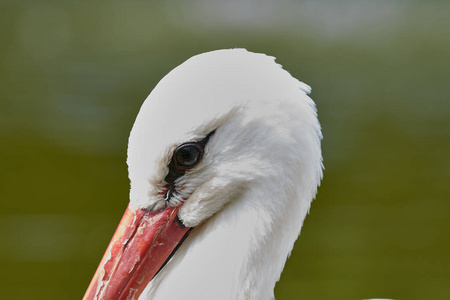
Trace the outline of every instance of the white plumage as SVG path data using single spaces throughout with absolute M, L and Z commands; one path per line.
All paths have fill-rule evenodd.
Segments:
M 274 299 L 273 290 L 301 228 L 322 177 L 321 133 L 314 102 L 306 95 L 311 91 L 308 86 L 294 78 L 269 56 L 248 52 L 242 48 L 209 52 L 191 58 L 173 70 L 159 82 L 143 104 L 130 135 L 128 153 L 129 178 L 131 182 L 130 205 L 83 299 L 133 299 L 146 287 L 139 299 L 171 300 L 180 299 L 211 300 Z M 192 168 L 168 179 L 175 153 L 180 145 L 203 140 L 209 136 L 200 161 Z M 171 250 L 188 229 L 173 221 L 152 226 L 154 221 L 172 217 L 175 212 L 182 224 L 194 228 L 178 250 Z M 153 263 L 146 259 L 161 251 L 167 251 Z M 159 267 L 170 253 L 175 253 L 170 261 L 157 273 Z M 168 243 L 155 242 L 167 238 Z M 152 237 L 143 242 L 144 236 Z
M 171 260 L 150 284 L 140 299 L 272 299 L 273 289 L 296 239 L 322 176 L 321 134 L 314 103 L 307 95 L 311 88 L 294 78 L 269 56 L 249 52 L 243 49 L 233 49 L 210 52 L 193 57 L 169 73 L 155 88 L 142 106 L 130 136 L 128 154 L 129 176 L 131 181 L 130 204 L 140 207 L 158 209 L 165 205 L 159 189 L 167 172 L 167 165 L 176 146 L 184 142 L 203 138 L 212 131 L 216 130 L 206 149 L 205 156 L 199 166 L 184 176 L 178 185 L 183 186 L 182 197 L 186 200 L 179 213 L 179 217 L 186 226 L 196 227 Z M 180 204 L 177 200 L 172 205 Z

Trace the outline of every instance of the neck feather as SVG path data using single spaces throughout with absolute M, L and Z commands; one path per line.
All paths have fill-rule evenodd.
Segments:
M 214 216 L 194 229 L 167 265 L 149 285 L 140 299 L 201 299 L 273 299 L 273 289 L 280 276 L 286 260 L 300 231 L 304 219 L 308 211 L 311 200 L 299 198 L 297 191 L 291 193 L 272 190 L 253 188 L 231 202 Z M 270 201 L 281 205 L 263 205 L 264 201 Z

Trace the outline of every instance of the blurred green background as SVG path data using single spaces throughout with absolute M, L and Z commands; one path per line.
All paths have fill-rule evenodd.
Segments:
M 450 299 L 450 175 L 450 95 L 449 80 L 450 26 L 448 1 L 207 1 L 153 1 L 55 2 L 31 1 L 0 1 L 0 283 L 2 299 L 81 299 L 127 203 L 129 186 L 125 161 L 128 135 L 141 104 L 158 81 L 169 71 L 193 55 L 214 49 L 240 47 L 273 55 L 293 75 L 313 87 L 312 97 L 317 103 L 324 136 L 323 149 L 326 169 L 321 188 L 275 292 L 278 299 L 360 299 L 374 297 L 389 297 L 397 299 Z

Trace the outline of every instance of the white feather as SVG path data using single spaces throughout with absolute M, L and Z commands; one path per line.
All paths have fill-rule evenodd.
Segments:
M 130 200 L 132 206 L 157 210 L 167 205 L 161 192 L 173 150 L 181 143 L 201 139 L 215 130 L 206 148 L 204 158 L 197 167 L 180 178 L 176 183 L 184 202 L 179 213 L 180 220 L 187 226 L 195 228 L 171 260 L 148 286 L 140 299 L 273 299 L 273 287 L 279 278 L 285 262 L 299 233 L 322 176 L 321 133 L 314 103 L 307 95 L 310 91 L 309 86 L 296 80 L 269 56 L 249 52 L 243 49 L 215 51 L 195 56 L 173 70 L 161 80 L 143 104 L 130 135 L 128 155 L 129 175 L 131 182 Z

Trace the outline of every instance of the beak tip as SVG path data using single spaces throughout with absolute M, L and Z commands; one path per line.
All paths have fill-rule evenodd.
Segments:
M 155 213 L 144 209 L 131 209 L 129 205 L 112 239 L 82 300 L 137 299 L 147 285 L 170 258 L 172 254 L 184 240 L 190 228 L 183 225 L 177 215 L 179 207 L 168 207 Z

